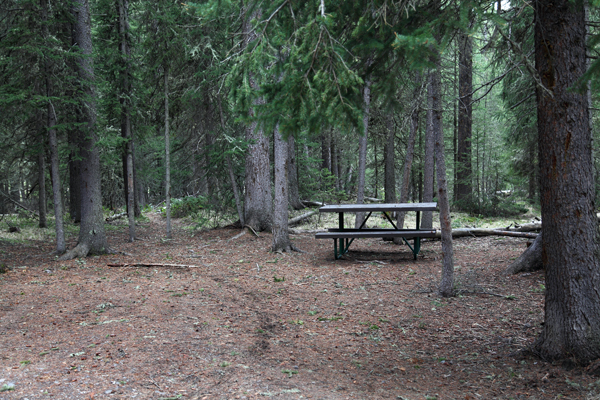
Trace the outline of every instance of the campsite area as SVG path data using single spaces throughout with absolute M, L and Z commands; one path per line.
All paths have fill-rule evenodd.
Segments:
M 0 399 L 13 399 L 412 399 L 594 399 L 600 391 L 600 380 L 580 367 L 545 362 L 526 351 L 536 338 L 543 320 L 544 272 L 507 276 L 502 272 L 525 248 L 526 239 L 494 236 L 454 240 L 457 297 L 442 299 L 435 293 L 440 276 L 441 245 L 438 240 L 425 241 L 420 258 L 414 262 L 410 249 L 377 239 L 357 240 L 347 257 L 334 261 L 331 240 L 314 240 L 314 233 L 291 234 L 292 241 L 303 253 L 272 253 L 270 233 L 239 235 L 240 229 L 191 230 L 183 220 L 175 220 L 172 240 L 164 240 L 164 218 L 151 212 L 138 225 L 138 242 L 127 243 L 127 221 L 113 221 L 106 233 L 115 254 L 56 262 L 52 240 L 0 241 L 0 263 L 10 268 L 0 279 Z M 76 240 L 75 234 L 68 236 L 71 248 Z

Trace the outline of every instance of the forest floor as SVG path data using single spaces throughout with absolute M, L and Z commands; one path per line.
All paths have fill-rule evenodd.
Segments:
M 115 221 L 108 230 L 109 244 L 118 254 L 59 262 L 50 254 L 55 246 L 50 240 L 0 241 L 0 263 L 12 268 L 0 277 L 0 399 L 410 399 L 599 399 L 600 381 L 580 367 L 545 362 L 524 352 L 538 336 L 543 318 L 544 288 L 543 273 L 504 276 L 503 271 L 525 248 L 525 239 L 502 237 L 465 238 L 454 240 L 457 297 L 440 299 L 435 292 L 440 278 L 441 248 L 439 240 L 424 242 L 422 256 L 415 262 L 409 249 L 376 239 L 358 239 L 344 259 L 334 261 L 332 240 L 315 240 L 312 233 L 292 235 L 293 243 L 305 253 L 272 254 L 270 234 L 236 236 L 239 230 L 219 229 L 201 232 L 183 228 L 183 221 L 175 221 L 173 240 L 164 240 L 164 221 L 159 214 L 151 214 L 137 227 L 139 241 L 128 243 L 125 221 Z M 70 235 L 69 244 L 73 247 L 76 236 Z M 112 268 L 108 264 L 131 264 Z

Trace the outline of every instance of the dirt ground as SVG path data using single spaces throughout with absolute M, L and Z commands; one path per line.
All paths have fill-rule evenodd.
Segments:
M 544 362 L 522 352 L 536 339 L 543 319 L 543 273 L 503 276 L 502 270 L 525 249 L 525 239 L 501 237 L 455 239 L 456 284 L 460 295 L 450 299 L 439 299 L 435 290 L 440 277 L 441 242 L 427 241 L 417 262 L 408 248 L 375 239 L 356 240 L 346 258 L 334 262 L 332 240 L 315 240 L 313 234 L 292 235 L 294 244 L 305 253 L 279 254 L 270 252 L 270 234 L 236 236 L 238 230 L 222 229 L 195 233 L 175 224 L 173 241 L 163 240 L 164 221 L 156 214 L 138 227 L 139 241 L 129 245 L 123 221 L 108 231 L 111 248 L 122 253 L 58 263 L 51 254 L 53 243 L 10 244 L 0 241 L 0 263 L 13 268 L 0 277 L 0 399 L 412 399 L 599 399 L 600 381 L 583 370 Z M 137 265 L 109 267 L 116 263 Z

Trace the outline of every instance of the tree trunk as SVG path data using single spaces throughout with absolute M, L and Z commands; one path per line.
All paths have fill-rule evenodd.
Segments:
M 385 158 L 384 163 L 385 168 L 384 175 L 385 175 L 384 182 L 384 189 L 385 203 L 396 203 L 397 199 L 396 192 L 395 162 L 395 127 L 393 113 L 390 112 L 385 118 L 386 126 L 386 141 L 384 151 Z
M 70 152 L 68 164 L 69 168 L 69 211 L 71 220 L 75 223 L 81 223 L 81 173 L 82 163 L 79 148 L 81 144 L 79 141 L 82 135 L 79 131 L 78 126 L 69 130 L 68 137 L 69 144 L 72 148 Z M 80 122 L 79 119 L 77 116 L 77 122 Z
M 531 272 L 543 269 L 542 254 L 542 234 L 539 234 L 531 245 L 503 272 L 506 274 L 515 274 L 523 272 Z
M 588 93 L 571 89 L 586 70 L 586 15 L 583 1 L 563 0 L 535 1 L 536 14 L 535 27 L 535 50 L 536 68 L 544 88 L 537 87 L 537 105 L 541 185 L 540 187 L 543 228 L 542 249 L 542 260 L 546 273 L 545 320 L 540 337 L 535 345 L 535 351 L 545 360 L 570 359 L 583 364 L 600 357 L 600 293 L 599 230 L 594 208 L 594 181 Z
M 124 140 L 124 152 L 123 161 L 125 197 L 129 229 L 129 242 L 135 241 L 135 192 L 133 158 L 133 138 L 131 132 L 131 106 L 129 100 L 132 95 L 130 79 L 130 54 L 129 41 L 128 0 L 117 0 L 117 9 L 119 21 L 118 29 L 120 38 L 119 45 L 119 50 L 121 54 L 122 67 L 121 74 L 121 92 L 119 101 L 121 105 L 121 134 Z
M 66 248 L 64 230 L 62 191 L 60 176 L 58 146 L 57 136 L 55 127 L 56 123 L 56 114 L 52 102 L 48 100 L 46 121 L 50 156 L 50 167 L 54 208 L 56 241 L 56 254 L 61 255 L 65 252 Z M 44 57 L 43 69 L 46 96 L 49 100 L 54 96 L 54 92 L 51 78 L 52 74 L 52 65 L 49 57 Z M 42 25 L 42 34 L 44 41 L 49 40 L 49 31 L 47 23 L 48 17 L 48 0 L 40 0 L 40 6 Z
M 288 178 L 289 200 L 290 205 L 297 210 L 305 208 L 300 199 L 299 192 L 298 172 L 298 168 L 295 149 L 295 140 L 293 135 L 289 135 L 288 140 Z
M 459 84 L 457 148 L 456 183 L 455 187 L 456 191 L 455 195 L 459 208 L 466 211 L 472 210 L 472 175 L 471 152 L 472 114 L 472 72 L 473 68 L 472 57 L 472 37 L 467 33 L 460 34 L 459 45 Z
M 359 165 L 357 173 L 358 173 L 357 194 L 357 204 L 364 204 L 364 199 L 367 151 L 369 119 L 371 94 L 370 92 L 371 80 L 369 77 L 365 80 L 365 84 L 363 90 L 363 102 L 364 112 L 363 119 L 364 133 L 360 135 L 359 142 Z M 364 220 L 364 213 L 356 213 L 355 222 L 355 228 L 359 228 L 362 224 Z
M 421 97 L 421 82 L 418 82 L 422 79 L 421 75 L 418 75 L 416 81 L 416 86 L 414 94 L 415 102 L 410 117 L 410 129 L 402 177 L 402 184 L 400 194 L 400 203 L 406 203 L 408 200 L 408 195 L 410 187 L 410 180 L 412 173 L 412 166 L 414 155 L 416 136 L 419 126 L 419 113 Z M 404 227 L 405 212 L 399 212 L 397 218 L 397 226 L 400 230 Z M 402 242 L 401 238 L 395 238 L 394 243 L 399 244 Z
M 166 239 L 172 239 L 171 224 L 171 193 L 170 160 L 170 137 L 169 114 L 169 85 L 168 87 L 169 70 L 168 66 L 164 64 L 164 119 L 165 157 L 165 198 L 166 220 Z
M 449 200 L 447 188 L 447 182 L 445 160 L 443 125 L 441 79 L 441 68 L 439 54 L 436 58 L 436 68 L 431 74 L 430 88 L 431 92 L 432 124 L 432 129 L 434 136 L 437 176 L 438 198 L 438 205 L 440 212 L 440 219 L 442 250 L 442 277 L 438 290 L 441 296 L 446 297 L 453 296 L 454 286 L 453 272 L 454 274 L 452 231 L 451 224 Z
M 434 130 L 433 112 L 434 102 L 434 92 L 433 83 L 435 71 L 431 71 L 428 75 L 428 98 L 427 121 L 424 155 L 423 188 L 423 202 L 433 202 L 434 191 L 435 149 L 436 133 Z M 421 229 L 432 229 L 432 211 L 423 212 L 421 223 Z
M 246 156 L 245 195 L 244 205 L 245 223 L 257 231 L 268 231 L 272 230 L 273 216 L 270 171 L 269 148 L 269 139 L 258 126 L 257 122 L 251 122 L 246 128 L 246 141 L 251 143 L 248 147 Z M 247 15 L 244 24 L 245 46 L 256 38 L 256 33 L 251 26 L 250 21 L 260 18 L 256 10 L 252 15 Z M 259 87 L 254 77 L 250 72 L 248 79 L 252 89 L 258 91 Z M 254 100 L 254 105 L 258 107 L 266 103 L 263 97 Z M 256 110 L 250 109 L 250 117 L 254 117 Z
M 324 129 L 321 133 L 321 153 L 322 163 L 321 168 L 331 172 L 331 149 L 330 145 L 331 139 L 331 132 Z M 328 190 L 330 188 L 323 188 L 324 190 Z
M 96 122 L 96 90 L 94 84 L 94 69 L 92 59 L 91 22 L 88 0 L 74 0 L 72 4 L 73 26 L 72 35 L 75 48 L 79 49 L 80 55 L 76 60 L 77 72 L 83 91 L 80 101 L 81 113 L 85 125 L 83 135 L 79 138 L 81 158 L 86 161 L 81 166 L 81 220 L 78 245 L 60 258 L 63 260 L 86 256 L 90 254 L 102 254 L 108 251 L 103 217 L 99 152 L 97 147 Z
M 288 143 L 283 138 L 279 130 L 279 126 L 276 126 L 274 134 L 274 193 L 275 191 L 274 202 L 273 222 L 272 231 L 273 235 L 272 252 L 282 251 L 286 252 L 292 249 L 288 231 L 288 195 L 289 197 L 288 188 Z
M 45 145 L 44 147 L 45 140 L 40 141 L 42 144 L 40 152 L 38 154 L 38 191 L 39 195 L 38 199 L 39 219 L 39 228 L 47 228 L 47 210 L 46 205 L 47 201 L 46 196 L 45 173 L 46 166 L 45 157 Z M 40 127 L 42 116 L 40 112 Z

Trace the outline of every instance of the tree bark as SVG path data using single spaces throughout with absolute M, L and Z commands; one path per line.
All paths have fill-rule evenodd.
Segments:
M 525 272 L 531 272 L 543 269 L 542 254 L 542 234 L 539 234 L 532 244 L 504 271 L 505 274 L 510 275 Z
M 401 189 L 400 192 L 400 203 L 406 203 L 408 200 L 408 195 L 410 188 L 410 181 L 414 156 L 416 136 L 419 126 L 419 114 L 421 98 L 422 78 L 422 74 L 417 74 L 415 81 L 415 86 L 414 97 L 415 101 L 410 116 L 410 129 L 406 152 L 406 155 L 403 169 Z M 404 226 L 405 212 L 399 212 L 397 218 L 397 227 L 401 230 Z M 398 244 L 402 243 L 401 238 L 394 238 L 394 243 Z
M 46 205 L 47 201 L 46 196 L 45 173 L 46 168 L 45 155 L 45 140 L 42 140 L 42 147 L 38 155 L 38 191 L 39 195 L 38 199 L 39 221 L 39 228 L 47 228 L 47 210 Z M 39 121 L 41 126 L 42 113 L 40 113 Z
M 288 218 L 289 214 L 288 209 L 288 156 L 288 143 L 283 138 L 279 130 L 279 126 L 276 126 L 274 134 L 274 192 L 275 190 L 272 234 L 273 232 L 272 252 L 280 251 L 287 252 L 293 249 L 289 238 L 288 227 Z
M 166 220 L 166 239 L 172 239 L 171 220 L 171 193 L 170 160 L 170 137 L 169 114 L 169 85 L 168 87 L 169 69 L 166 64 L 163 66 L 164 70 L 164 131 L 165 145 L 165 198 Z
M 469 212 L 472 208 L 472 175 L 471 152 L 472 114 L 472 72 L 473 68 L 472 57 L 472 37 L 467 33 L 461 33 L 459 40 L 459 82 L 457 148 L 457 156 L 455 194 L 459 208 Z
M 363 121 L 364 133 L 360 135 L 359 142 L 359 165 L 357 173 L 358 173 L 357 194 L 357 204 L 363 204 L 364 202 L 365 181 L 367 156 L 367 144 L 370 110 L 371 92 L 370 94 L 371 80 L 369 76 L 365 81 L 365 84 L 363 88 Z M 355 228 L 359 228 L 362 224 L 364 220 L 364 213 L 356 213 L 355 222 Z
M 586 70 L 586 15 L 583 1 L 550 0 L 535 2 L 535 52 L 536 68 L 544 88 L 537 87 L 537 105 L 540 167 L 542 220 L 544 225 L 542 243 L 542 260 L 546 273 L 545 320 L 541 334 L 534 348 L 541 357 L 548 360 L 570 359 L 580 363 L 587 363 L 600 357 L 600 257 L 598 224 L 594 210 L 594 187 L 591 131 L 590 126 L 588 93 L 571 89 Z
M 430 86 L 431 91 L 432 125 L 436 160 L 438 197 L 438 205 L 440 212 L 440 219 L 442 250 L 442 277 L 438 290 L 441 296 L 446 297 L 452 296 L 454 291 L 454 277 L 453 250 L 452 233 L 449 200 L 447 188 L 447 180 L 446 173 L 442 111 L 441 72 L 440 60 L 439 55 L 436 58 L 436 69 L 432 72 Z
M 121 134 L 124 140 L 124 150 L 123 161 L 125 197 L 129 229 L 129 242 L 135 241 L 135 191 L 133 157 L 133 138 L 131 132 L 131 106 L 129 100 L 132 96 L 130 77 L 131 72 L 130 67 L 129 27 L 128 12 L 128 8 L 129 4 L 128 0 L 116 0 L 116 4 L 119 21 L 118 27 L 119 35 L 119 50 L 121 54 L 122 67 L 121 74 L 121 92 L 119 100 L 121 105 Z
M 246 156 L 245 196 L 244 205 L 245 222 L 256 231 L 271 231 L 273 222 L 273 204 L 271 192 L 271 187 L 269 153 L 269 139 L 258 126 L 257 122 L 252 122 L 246 128 L 246 139 L 249 144 Z M 244 24 L 245 46 L 256 38 L 256 33 L 250 25 L 250 21 L 259 18 L 257 10 L 251 15 L 246 16 Z M 252 73 L 248 77 L 252 89 L 258 91 L 259 87 Z M 258 107 L 266 103 L 264 98 L 259 97 L 252 103 Z M 255 116 L 255 109 L 249 111 L 251 117 Z
M 434 173 L 435 167 L 435 149 L 436 133 L 434 130 L 433 112 L 434 102 L 434 78 L 435 70 L 428 73 L 428 98 L 427 123 L 425 139 L 424 160 L 423 183 L 423 202 L 432 202 L 434 194 L 434 183 L 435 177 Z M 432 229 L 432 212 L 428 211 L 429 212 L 423 212 L 421 223 L 421 229 Z
M 61 255 L 65 252 L 66 248 L 64 229 L 64 217 L 61 182 L 60 178 L 58 146 L 57 135 L 55 127 L 57 118 L 55 112 L 52 102 L 48 99 L 46 122 L 50 156 L 50 168 L 55 220 L 56 246 L 56 254 Z M 44 83 L 45 85 L 46 97 L 50 100 L 54 95 L 54 91 L 51 77 L 52 75 L 52 64 L 49 57 L 45 56 L 43 64 Z M 45 42 L 49 39 L 48 18 L 48 0 L 40 0 L 40 6 L 42 25 L 42 35 Z
M 299 191 L 298 172 L 298 168 L 295 150 L 295 140 L 293 135 L 289 135 L 288 140 L 288 179 L 289 201 L 290 204 L 294 209 L 299 210 L 304 208 L 304 206 L 300 200 Z
M 94 69 L 92 60 L 91 19 L 88 0 L 74 0 L 72 4 L 73 25 L 72 34 L 74 46 L 79 50 L 80 54 L 76 61 L 76 69 L 83 92 L 80 100 L 81 112 L 85 125 L 83 135 L 79 138 L 81 159 L 85 160 L 81 167 L 81 220 L 78 245 L 64 255 L 59 259 L 63 260 L 86 256 L 90 254 L 101 254 L 106 253 L 108 249 L 105 231 L 102 206 L 100 166 L 99 152 L 97 147 L 96 122 L 96 90 L 94 84 Z
M 385 157 L 384 164 L 385 171 L 384 172 L 385 177 L 384 180 L 384 194 L 386 203 L 396 203 L 397 199 L 396 192 L 395 161 L 395 127 L 393 113 L 391 112 L 385 117 L 386 127 L 386 141 L 384 149 L 384 153 Z
M 69 211 L 71 220 L 75 223 L 81 223 L 81 173 L 82 163 L 79 148 L 81 146 L 80 139 L 82 135 L 78 127 L 76 127 L 69 130 L 68 135 L 68 140 L 71 147 L 68 164 L 69 168 Z M 77 122 L 80 122 L 79 113 L 76 113 Z

